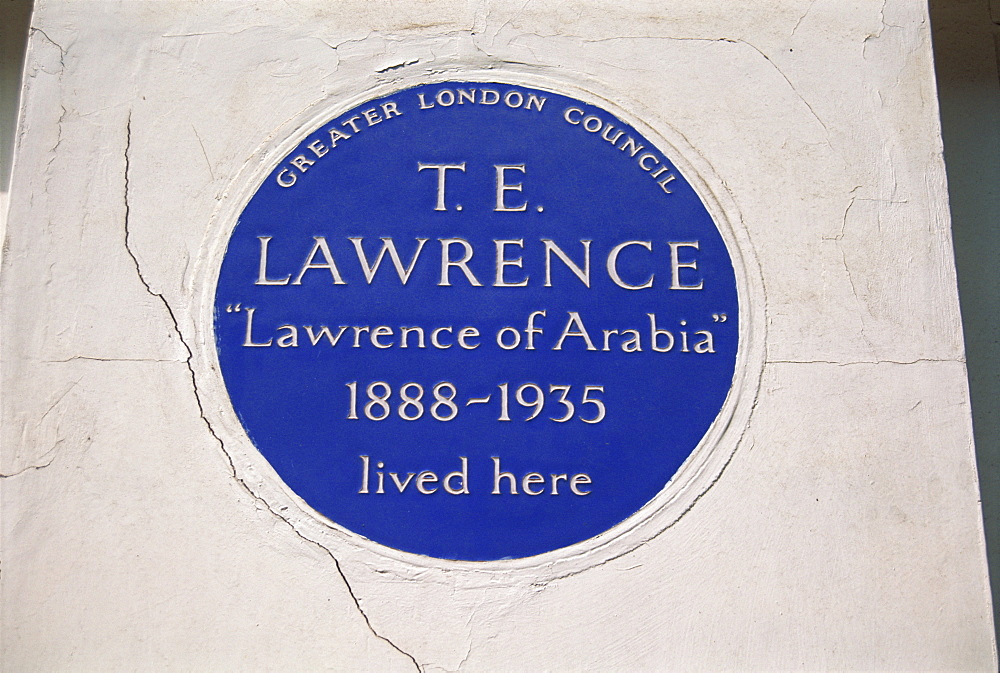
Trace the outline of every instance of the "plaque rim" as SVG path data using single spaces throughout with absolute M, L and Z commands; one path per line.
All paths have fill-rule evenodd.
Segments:
M 639 103 L 592 80 L 551 68 L 507 64 L 489 68 L 460 66 L 431 72 L 427 65 L 418 72 L 404 72 L 375 86 L 346 77 L 342 88 L 309 105 L 279 127 L 270 130 L 230 182 L 208 222 L 198 258 L 188 273 L 196 338 L 191 361 L 198 383 L 205 418 L 231 465 L 235 478 L 273 513 L 293 527 L 298 534 L 331 552 L 348 551 L 368 556 L 365 563 L 378 566 L 394 565 L 402 574 L 414 568 L 495 573 L 525 572 L 534 580 L 573 574 L 625 555 L 677 523 L 720 478 L 742 442 L 758 397 L 765 361 L 765 293 L 757 259 L 747 230 L 734 224 L 743 222 L 737 204 L 706 158 L 689 143 L 683 134 Z M 288 486 L 253 443 L 234 410 L 220 368 L 215 336 L 215 298 L 222 261 L 241 213 L 271 173 L 292 150 L 324 123 L 367 102 L 419 86 L 449 82 L 477 82 L 528 87 L 576 99 L 604 110 L 635 128 L 680 171 L 707 210 L 727 249 L 735 276 L 739 316 L 738 342 L 733 377 L 727 396 L 706 432 L 668 482 L 653 497 L 624 520 L 591 538 L 534 556 L 488 561 L 449 560 L 395 549 L 353 532 L 315 510 Z M 614 100 L 626 100 L 631 111 Z

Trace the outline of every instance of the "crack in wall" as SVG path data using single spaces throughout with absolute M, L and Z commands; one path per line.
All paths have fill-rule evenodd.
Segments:
M 861 323 L 859 331 L 861 339 L 865 344 L 872 355 L 872 362 L 876 362 L 876 347 L 868 337 L 865 331 L 866 326 L 865 313 L 871 314 L 865 302 L 860 296 L 846 254 L 846 250 L 843 244 L 843 240 L 846 234 L 848 219 L 851 211 L 859 200 L 878 203 L 886 200 L 880 199 L 862 198 L 854 195 L 863 187 L 857 184 L 850 192 L 850 199 L 841 219 L 840 233 L 830 236 L 821 236 L 821 240 L 834 242 L 840 252 L 842 263 L 855 300 L 858 306 L 858 317 Z M 879 229 L 881 232 L 881 216 L 878 217 Z
M 793 37 L 796 32 L 801 24 L 812 10 L 816 4 L 817 4 L 818 0 L 813 0 L 809 5 L 805 11 L 799 18 L 796 22 L 789 35 Z
M 418 64 L 420 61 L 419 57 L 414 59 L 404 60 L 404 61 L 378 69 L 375 72 L 379 74 L 383 74 L 390 71 L 400 69 L 412 65 Z
M 47 177 L 45 183 L 44 189 L 47 194 L 48 189 L 48 185 L 51 179 L 51 173 L 50 169 L 58 154 L 57 152 L 63 141 L 63 124 L 68 111 L 65 105 L 60 105 L 61 111 L 56 123 L 57 134 L 57 138 L 55 143 L 49 151 L 51 154 L 46 164 L 45 173 Z
M 31 465 L 12 473 L 0 473 L 0 479 L 6 479 L 19 476 L 31 471 L 40 470 L 50 466 L 54 461 L 56 456 L 54 453 L 51 458 L 46 463 L 38 465 Z
M 52 464 L 56 457 L 56 450 L 64 441 L 60 439 L 55 442 L 56 443 L 40 455 L 52 454 L 48 461 L 42 464 L 38 464 L 30 465 L 11 473 L 0 473 L 0 478 L 4 479 L 9 478 L 16 477 L 31 471 L 44 469 Z M 56 408 L 69 393 L 82 381 L 82 377 L 69 384 L 66 388 L 49 406 L 34 425 L 34 427 L 41 427 L 45 420 Z M 26 426 L 22 425 L 21 432 L 22 443 L 26 443 L 25 435 L 27 430 Z
M 858 315 L 860 322 L 859 334 L 874 357 L 875 353 L 875 346 L 866 334 L 866 322 L 864 316 L 865 313 L 870 313 L 865 302 L 858 293 L 858 289 L 855 283 L 854 277 L 847 259 L 846 253 L 841 245 L 841 253 L 842 263 L 852 290 L 852 294 L 859 307 L 859 311 Z
M 827 144 L 831 145 L 829 129 L 806 98 L 802 95 L 791 81 L 777 65 L 773 62 L 771 58 L 760 49 L 753 44 L 741 39 L 736 41 L 745 44 L 754 50 L 767 61 L 784 80 L 788 85 L 793 93 L 799 98 L 819 124 L 823 127 L 827 138 Z
M 60 54 L 60 66 L 63 71 L 65 68 L 65 63 L 66 49 L 56 42 L 41 29 L 33 26 L 29 30 L 30 34 L 39 33 L 50 43 L 58 49 Z
M 80 355 L 58 360 L 42 360 L 41 362 L 45 364 L 57 364 L 78 361 L 118 362 L 134 362 L 157 363 L 183 363 L 185 360 L 173 359 L 139 358 L 118 358 Z
M 214 172 L 203 142 L 194 125 L 192 123 L 192 130 L 196 138 L 197 139 L 213 182 L 215 181 Z
M 338 574 L 343 581 L 349 595 L 371 634 L 388 645 L 411 661 L 420 673 L 425 668 L 418 663 L 414 656 L 402 649 L 391 640 L 376 631 L 342 569 L 339 561 L 329 549 L 320 543 L 305 536 L 290 522 L 253 491 L 245 481 L 238 474 L 232 458 L 226 450 L 224 443 L 206 416 L 192 361 L 194 353 L 184 337 L 173 309 L 162 293 L 154 291 L 143 274 L 137 257 L 131 248 L 130 211 L 129 187 L 130 183 L 130 154 L 132 138 L 131 123 L 133 114 L 130 109 L 127 120 L 124 155 L 124 188 L 123 192 L 124 214 L 124 246 L 127 253 L 132 260 L 139 280 L 149 295 L 158 298 L 163 305 L 172 323 L 173 330 L 187 354 L 186 359 L 177 361 L 185 364 L 189 375 L 196 405 L 201 419 L 210 434 L 218 444 L 229 465 L 233 477 L 251 497 L 281 521 L 288 525 L 299 538 L 320 548 L 330 557 Z M 84 359 L 102 359 L 100 358 L 80 358 Z

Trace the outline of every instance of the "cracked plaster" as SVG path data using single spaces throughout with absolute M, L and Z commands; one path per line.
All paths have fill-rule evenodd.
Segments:
M 205 414 L 197 383 L 197 377 L 191 362 L 193 355 L 179 328 L 174 312 L 166 298 L 160 293 L 154 292 L 144 277 L 138 260 L 129 244 L 129 224 L 130 205 L 129 192 L 131 133 L 131 110 L 126 125 L 126 140 L 123 154 L 124 160 L 123 177 L 124 185 L 123 194 L 124 216 L 123 222 L 125 248 L 135 265 L 136 274 L 148 293 L 162 301 L 163 306 L 172 322 L 174 331 L 187 352 L 187 357 L 184 361 L 190 375 L 192 391 L 201 418 L 209 432 L 225 454 L 225 448 L 222 440 L 216 433 Z M 376 631 L 361 606 L 354 592 L 343 573 L 337 559 L 328 548 L 318 545 L 329 555 L 355 606 L 372 634 L 409 659 L 418 670 L 422 669 L 413 656 L 405 652 L 390 640 Z M 275 511 L 262 499 L 257 496 L 238 475 L 228 453 L 226 453 L 234 479 L 254 498 L 277 517 L 287 522 L 281 514 Z M 319 544 L 302 535 L 290 522 L 289 525 L 302 540 L 315 544 Z
M 211 5 L 39 2 L 33 24 L 2 271 L 4 305 L 3 584 L 4 667 L 117 661 L 168 668 L 213 661 L 219 669 L 292 665 L 342 669 L 495 670 L 499 668 L 705 669 L 994 667 L 967 405 L 925 9 L 904 1 L 859 2 L 856 12 L 825 0 L 762 8 L 714 0 L 664 10 L 656 3 L 390 3 Z M 203 240 L 221 230 L 219 204 L 238 197 L 239 180 L 260 146 L 288 136 L 301 110 L 368 85 L 486 68 L 503 75 L 514 65 L 591 84 L 646 121 L 672 127 L 718 175 L 760 264 L 760 293 L 751 297 L 766 313 L 766 363 L 759 372 L 761 393 L 720 478 L 684 516 L 636 546 L 570 572 L 511 576 L 384 563 L 350 546 L 332 546 L 310 522 L 261 498 L 264 477 L 235 460 L 211 421 L 220 402 L 203 391 L 213 372 L 197 357 L 195 299 Z M 101 574 L 136 590 L 113 593 L 125 611 L 110 608 L 98 581 L 74 603 L 59 593 Z M 232 636 L 207 659 L 199 627 L 224 606 Z M 88 639 L 122 620 L 134 623 L 119 634 Z M 78 508 L 82 530 L 70 530 L 61 519 Z M 50 538 L 79 560 L 57 561 Z M 136 565 L 104 546 L 124 542 Z M 137 649 L 137 631 L 153 628 L 151 643 Z M 73 620 L 90 626 L 59 642 Z M 167 607 L 155 614 L 140 595 Z

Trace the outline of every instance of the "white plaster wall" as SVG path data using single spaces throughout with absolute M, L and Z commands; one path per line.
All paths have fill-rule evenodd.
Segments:
M 32 24 L 0 280 L 2 394 L 2 664 L 5 670 L 892 670 L 996 670 L 995 656 L 926 8 L 911 0 L 687 1 L 671 3 L 396 2 L 386 3 L 37 2 Z M 365 87 L 474 69 L 534 73 L 591 87 L 651 124 L 674 129 L 713 171 L 759 270 L 759 288 L 749 299 L 767 317 L 760 329 L 766 356 L 755 404 L 732 459 L 718 481 L 678 522 L 617 559 L 598 555 L 582 570 L 505 573 L 421 567 L 388 561 L 316 532 L 316 521 L 277 511 L 211 422 L 223 401 L 210 394 L 213 374 L 197 357 L 199 264 L 258 149 L 295 132 L 293 119 L 323 100 L 355 96 Z

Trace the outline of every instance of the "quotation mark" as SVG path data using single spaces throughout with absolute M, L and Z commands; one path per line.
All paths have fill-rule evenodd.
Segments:
M 230 304 L 231 305 L 227 305 L 226 310 L 227 313 L 238 312 L 242 311 L 241 307 L 241 303 L 239 303 L 234 306 Z
M 723 313 L 721 314 L 714 314 L 713 313 L 712 318 L 714 322 L 726 322 L 727 318 L 727 314 Z

